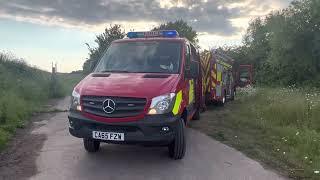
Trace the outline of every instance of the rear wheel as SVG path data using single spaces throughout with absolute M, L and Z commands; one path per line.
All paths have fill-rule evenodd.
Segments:
M 233 101 L 235 98 L 236 94 L 236 90 L 234 89 L 231 96 L 230 100 Z
M 83 139 L 83 141 L 84 147 L 86 151 L 91 153 L 99 151 L 100 147 L 100 142 L 92 139 Z
M 175 135 L 174 141 L 168 146 L 169 152 L 169 156 L 173 159 L 178 160 L 183 158 L 185 154 L 186 148 L 185 131 L 185 127 L 184 120 L 182 119 L 180 119 L 178 123 L 177 128 Z
M 218 105 L 220 106 L 224 106 L 226 102 L 226 96 L 225 96 L 220 100 L 222 101 L 218 101 Z

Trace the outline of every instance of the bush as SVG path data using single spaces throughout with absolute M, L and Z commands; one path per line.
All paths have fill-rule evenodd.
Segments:
M 6 143 L 17 128 L 23 127 L 34 111 L 39 111 L 42 104 L 46 102 L 50 98 L 62 97 L 69 93 L 71 87 L 81 78 L 76 78 L 76 76 L 69 76 L 69 74 L 61 74 L 57 76 L 57 80 L 55 83 L 57 91 L 53 93 L 52 88 L 51 73 L 29 66 L 22 60 L 16 60 L 14 57 L 0 53 L 0 150 L 4 147 Z M 78 77 L 83 77 L 79 75 Z

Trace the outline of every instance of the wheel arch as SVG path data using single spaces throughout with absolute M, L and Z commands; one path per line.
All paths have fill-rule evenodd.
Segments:
M 188 112 L 189 111 L 185 108 L 184 107 L 182 114 L 181 113 L 181 117 L 184 121 L 186 125 L 187 124 Z

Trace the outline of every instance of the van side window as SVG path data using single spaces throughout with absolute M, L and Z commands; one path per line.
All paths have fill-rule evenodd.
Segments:
M 192 67 L 190 68 L 194 70 L 198 69 L 199 71 L 199 65 L 200 61 L 198 52 L 197 51 L 194 47 L 193 45 L 189 46 L 191 47 L 191 60 L 192 62 L 190 63 Z
M 190 47 L 189 45 L 186 45 L 186 50 L 185 54 L 186 60 L 186 69 L 188 69 L 189 71 L 190 67 L 190 62 L 191 58 Z
M 192 44 L 191 46 L 191 60 L 194 61 L 199 62 L 198 55 L 197 51 L 196 50 Z

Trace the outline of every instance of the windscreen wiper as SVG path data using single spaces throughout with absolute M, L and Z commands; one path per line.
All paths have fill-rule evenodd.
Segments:
M 133 73 L 128 71 L 122 70 L 111 70 L 113 71 L 109 70 L 105 70 L 103 71 L 99 71 L 99 73 Z

